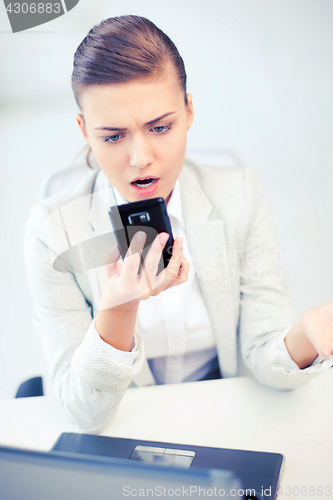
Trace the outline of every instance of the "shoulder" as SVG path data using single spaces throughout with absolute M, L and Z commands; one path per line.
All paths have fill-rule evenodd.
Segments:
M 98 169 L 93 169 L 95 170 L 88 171 L 77 184 L 76 186 L 65 189 L 57 193 L 42 200 L 34 205 L 31 212 L 38 211 L 44 211 L 50 213 L 70 203 L 83 198 L 91 196 L 95 189 L 96 182 L 101 171 Z
M 244 184 L 248 185 L 255 184 L 259 182 L 258 176 L 253 169 L 246 167 L 222 166 L 203 164 L 189 158 L 185 159 L 183 170 L 188 174 L 196 177 L 199 182 L 210 186 L 216 182 L 228 184 L 229 187 L 236 186 L 239 190 Z
M 97 180 L 101 172 L 100 169 L 93 169 L 85 173 L 80 181 L 73 187 L 68 188 L 61 191 L 47 198 L 40 202 L 40 204 L 48 208 L 51 212 L 62 206 L 71 202 L 79 199 L 86 196 L 91 196 L 95 189 Z
M 45 223 L 52 213 L 57 218 L 56 214 L 62 213 L 60 209 L 64 210 L 69 209 L 73 211 L 80 212 L 83 217 L 88 215 L 91 204 L 91 196 L 95 190 L 97 181 L 100 171 L 99 169 L 94 169 L 86 173 L 74 188 L 69 188 L 42 200 L 34 205 L 31 209 L 26 225 L 26 230 L 32 230 L 35 234 L 40 235 L 45 232 Z
M 234 167 L 216 166 L 199 163 L 191 159 L 186 158 L 183 169 L 182 175 L 184 180 L 191 178 L 202 190 L 210 201 L 214 206 L 229 205 L 240 203 L 245 206 L 253 203 L 258 194 L 262 192 L 262 188 L 261 183 L 256 173 L 253 169 L 245 167 Z

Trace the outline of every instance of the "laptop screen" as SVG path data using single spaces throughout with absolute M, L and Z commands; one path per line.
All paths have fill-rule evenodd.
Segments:
M 78 456 L 72 453 L 54 452 L 45 453 L 0 446 L 0 500 L 22 500 L 118 500 L 135 497 L 150 498 L 186 497 L 193 498 L 200 498 L 214 495 L 218 497 L 229 496 L 232 488 L 232 497 L 237 499 L 242 497 L 237 493 L 241 485 L 232 472 L 226 471 L 164 467 L 146 464 L 140 460 L 129 460 L 104 457 Z

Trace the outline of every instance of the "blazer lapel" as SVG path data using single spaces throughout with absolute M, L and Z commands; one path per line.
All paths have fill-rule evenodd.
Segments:
M 196 175 L 186 167 L 186 161 L 180 176 L 183 217 L 192 258 L 199 284 L 210 318 L 216 340 L 220 366 L 223 376 L 235 376 L 237 368 L 237 348 L 236 333 L 233 318 L 234 301 L 228 274 L 230 270 L 228 262 L 226 239 L 223 221 L 215 211 L 210 201 L 204 192 Z

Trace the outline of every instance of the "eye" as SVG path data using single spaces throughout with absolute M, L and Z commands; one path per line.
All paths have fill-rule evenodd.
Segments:
M 115 134 L 117 135 L 113 135 L 108 137 L 103 138 L 104 142 L 118 142 L 120 137 L 121 137 L 121 134 Z
M 158 133 L 163 133 L 170 129 L 172 127 L 169 125 L 165 125 L 167 126 L 156 126 L 152 128 L 152 130 Z

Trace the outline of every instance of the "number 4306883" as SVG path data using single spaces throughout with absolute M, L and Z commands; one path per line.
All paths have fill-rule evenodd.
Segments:
M 51 4 L 53 3 L 33 3 L 29 4 L 25 2 L 21 4 L 19 3 L 10 3 L 5 10 L 9 13 L 29 13 L 33 14 L 38 13 L 42 14 L 45 13 L 49 14 L 53 13 L 57 14 L 61 12 L 61 4 L 59 3 Z

